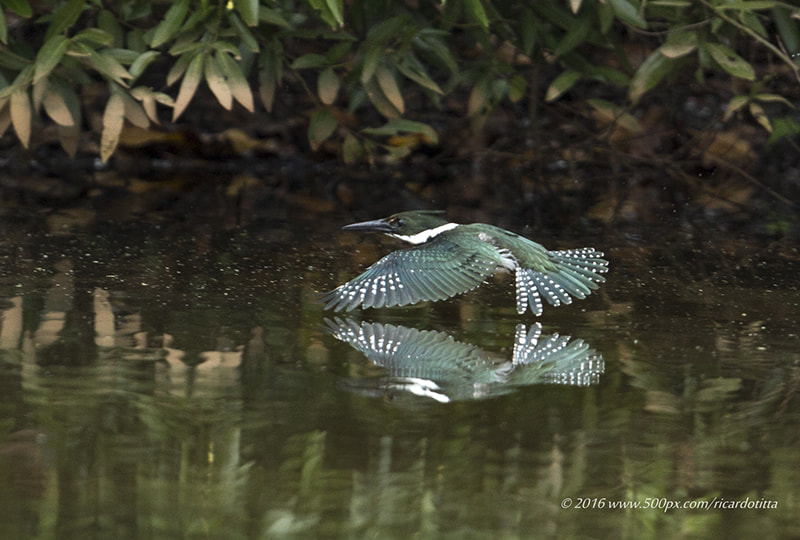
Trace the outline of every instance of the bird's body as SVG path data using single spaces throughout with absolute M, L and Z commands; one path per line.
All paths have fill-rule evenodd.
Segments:
M 572 297 L 584 298 L 606 280 L 600 274 L 607 271 L 608 262 L 602 259 L 603 254 L 592 248 L 556 251 L 549 251 L 545 247 L 522 236 L 488 224 L 454 224 L 441 218 L 441 212 L 413 211 L 393 215 L 388 218 L 349 225 L 344 229 L 381 232 L 413 244 L 411 248 L 393 252 L 381 259 L 356 278 L 323 295 L 326 308 L 343 309 L 392 307 L 445 299 L 478 287 L 497 271 L 507 270 L 515 273 L 517 311 L 521 314 L 530 308 L 537 317 L 542 311 L 541 295 L 553 306 L 572 302 Z

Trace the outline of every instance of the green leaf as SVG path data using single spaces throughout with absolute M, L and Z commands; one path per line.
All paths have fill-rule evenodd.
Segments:
M 287 20 L 282 15 L 279 10 L 275 9 L 268 8 L 262 7 L 259 11 L 259 20 L 267 23 L 286 28 L 290 28 L 291 26 Z
M 324 56 L 319 54 L 311 53 L 299 57 L 293 61 L 290 67 L 297 70 L 311 68 L 319 68 L 326 65 L 326 60 Z
M 136 101 L 126 92 L 120 92 L 121 97 L 123 98 L 124 106 L 124 117 L 134 126 L 143 129 L 149 128 L 150 122 L 148 116 L 141 105 Z
M 195 93 L 201 79 L 206 55 L 202 54 L 198 54 L 192 58 L 184 75 L 179 92 L 174 105 L 172 121 L 175 122 L 191 101 Z
M 259 19 L 259 0 L 235 0 L 236 11 L 241 15 L 242 20 L 249 26 L 257 26 Z
M 535 45 L 538 32 L 538 25 L 535 14 L 533 12 L 528 6 L 523 11 L 521 19 L 520 37 L 522 50 L 527 56 L 531 56 Z
M 394 136 L 402 132 L 409 133 L 417 133 L 423 135 L 426 143 L 436 145 L 439 141 L 437 132 L 428 124 L 400 118 L 390 120 L 383 126 L 376 128 L 366 128 L 360 131 L 366 134 L 382 136 Z
M 773 128 L 768 140 L 768 145 L 772 145 L 784 138 L 793 138 L 800 135 L 800 123 L 789 117 L 775 118 L 772 125 Z
M 218 60 L 234 98 L 237 101 L 250 112 L 254 112 L 254 104 L 252 92 L 248 82 L 243 73 L 239 64 L 229 55 L 223 52 L 218 51 L 216 56 Z
M 509 82 L 509 91 L 508 95 L 509 99 L 512 103 L 517 103 L 524 97 L 527 89 L 527 82 L 525 78 L 520 75 L 514 75 Z
M 43 107 L 48 116 L 57 124 L 63 126 L 74 126 L 76 122 L 61 93 L 55 88 L 48 85 L 43 101 Z
M 267 111 L 271 112 L 277 87 L 281 84 L 283 67 L 281 58 L 282 54 L 279 45 L 274 44 L 263 52 L 260 60 L 259 81 L 259 95 Z
M 128 70 L 133 80 L 137 79 L 154 60 L 158 57 L 159 53 L 156 51 L 151 50 L 140 54 L 130 66 Z
M 401 113 L 397 109 L 386 97 L 374 76 L 362 85 L 366 94 L 370 101 L 375 107 L 379 113 L 388 119 L 391 119 L 399 117 Z
M 771 0 L 756 0 L 734 1 L 727 0 L 729 1 L 722 3 L 715 6 L 716 9 L 723 10 L 731 10 L 752 11 L 770 9 L 779 6 L 779 2 Z
M 64 36 L 59 34 L 52 37 L 45 42 L 37 55 L 35 62 L 35 68 L 33 80 L 34 84 L 42 78 L 47 76 L 61 60 L 69 45 L 69 40 Z
M 6 21 L 4 10 L 0 9 L 0 42 L 7 44 L 8 31 Z
M 27 18 L 31 17 L 33 13 L 31 6 L 27 0 L 3 0 L 2 4 L 9 9 L 18 15 L 22 17 Z
M 382 65 L 380 65 L 376 72 L 376 78 L 379 86 L 385 96 L 394 107 L 402 114 L 404 113 L 404 102 L 402 94 L 395 78 L 389 69 Z
M 105 46 L 109 46 L 113 44 L 114 39 L 111 34 L 102 30 L 95 28 L 89 28 L 81 31 L 72 38 L 73 41 L 80 41 L 94 45 Z
M 399 59 L 393 58 L 393 63 L 403 75 L 421 86 L 430 90 L 442 96 L 444 93 L 437 83 L 431 79 L 424 67 L 416 58 L 413 54 L 409 53 L 404 57 Z
M 489 25 L 489 21 L 485 10 L 480 0 L 464 0 L 466 9 L 468 13 L 473 20 L 481 25 L 484 29 L 488 29 Z
M 226 80 L 221 67 L 217 58 L 210 55 L 206 60 L 204 73 L 206 82 L 222 107 L 227 110 L 231 110 L 233 103 L 233 97 L 232 92 Z
M 309 144 L 314 151 L 318 150 L 322 143 L 332 135 L 336 129 L 338 125 L 337 121 L 329 110 L 324 109 L 317 109 L 311 116 L 308 131 Z
M 231 12 L 229 15 L 229 19 L 240 38 L 244 46 L 251 51 L 255 52 L 259 52 L 259 46 L 256 39 L 247 27 L 243 24 L 241 19 L 237 15 L 236 13 Z
M 10 94 L 10 110 L 11 120 L 18 138 L 24 148 L 28 148 L 30 142 L 32 118 L 32 111 L 30 99 L 28 93 L 25 89 L 19 89 Z
M 656 50 L 650 54 L 646 60 L 642 63 L 634 75 L 629 87 L 629 98 L 635 105 L 645 93 L 656 86 L 671 70 L 675 61 L 666 57 Z
M 383 55 L 383 48 L 374 45 L 367 48 L 364 58 L 360 78 L 362 84 L 369 80 L 373 77 Z
M 782 103 L 792 108 L 795 108 L 794 104 L 787 99 L 783 96 L 776 94 L 757 94 L 752 97 L 755 99 L 762 102 L 777 102 Z
M 776 8 L 772 10 L 772 18 L 777 29 L 780 37 L 784 44 L 786 49 L 790 55 L 795 55 L 800 52 L 800 29 L 795 21 L 793 20 L 792 13 L 788 8 Z
M 364 152 L 364 150 L 362 146 L 354 135 L 350 133 L 348 133 L 343 142 L 342 149 L 343 161 L 347 164 L 354 164 L 360 159 Z
M 549 86 L 546 93 L 545 100 L 549 102 L 557 99 L 574 86 L 574 84 L 583 76 L 580 72 L 572 70 L 566 70 L 557 76 Z
M 123 86 L 128 86 L 122 79 L 130 79 L 131 76 L 125 68 L 111 55 L 106 52 L 99 53 L 87 47 L 88 57 L 88 64 L 102 74 L 107 76 L 117 83 Z
M 584 15 L 573 21 L 571 26 L 562 38 L 553 53 L 557 57 L 561 57 L 577 47 L 585 41 L 592 27 L 593 22 L 591 17 Z
M 749 97 L 740 95 L 732 98 L 728 103 L 723 117 L 723 121 L 726 121 L 730 119 L 732 115 L 746 105 L 749 101 Z
M 75 23 L 85 7 L 85 0 L 69 0 L 53 12 L 50 25 L 45 35 L 45 41 L 54 35 L 61 34 L 69 28 Z
M 723 70 L 733 76 L 749 80 L 755 80 L 755 73 L 751 65 L 739 56 L 730 48 L 720 43 L 706 43 L 705 46 L 711 56 Z
M 342 27 L 344 26 L 343 11 L 343 0 L 324 0 L 327 6 L 338 26 Z
M 772 126 L 770 120 L 763 107 L 759 104 L 754 102 L 750 102 L 749 107 L 750 113 L 756 120 L 767 132 L 772 133 Z
M 647 22 L 640 15 L 636 7 L 627 0 L 609 0 L 615 14 L 621 21 L 639 28 L 647 28 Z
M 117 92 L 112 92 L 110 96 L 103 114 L 100 152 L 101 160 L 105 163 L 113 154 L 118 144 L 124 123 L 124 102 L 122 96 Z
M 181 78 L 187 69 L 191 61 L 199 55 L 186 54 L 182 54 L 177 59 L 170 70 L 167 74 L 166 81 L 167 86 L 171 86 Z
M 163 20 L 155 28 L 150 44 L 151 48 L 156 48 L 166 43 L 175 33 L 179 29 L 185 18 L 189 7 L 189 0 L 177 0 L 167 11 Z
M 698 40 L 696 32 L 692 31 L 686 32 L 677 32 L 669 34 L 666 41 L 658 50 L 662 55 L 668 58 L 677 58 L 693 52 L 697 47 Z
M 321 102 L 326 105 L 332 105 L 336 99 L 340 85 L 340 81 L 333 69 L 329 67 L 319 73 L 317 88 L 317 92 Z

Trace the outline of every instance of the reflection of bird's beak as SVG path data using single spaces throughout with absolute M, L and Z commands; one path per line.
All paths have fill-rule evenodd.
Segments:
M 378 220 L 374 220 L 361 222 L 347 225 L 343 227 L 343 230 L 360 231 L 391 233 L 394 231 L 386 219 L 380 219 Z

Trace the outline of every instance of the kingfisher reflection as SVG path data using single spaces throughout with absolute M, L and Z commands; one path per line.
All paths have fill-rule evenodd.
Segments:
M 341 383 L 345 388 L 365 395 L 378 396 L 392 395 L 396 392 L 406 392 L 444 402 L 469 399 L 481 399 L 511 392 L 514 388 L 536 384 L 556 384 L 576 386 L 588 386 L 598 383 L 605 366 L 603 358 L 584 341 L 557 334 L 542 335 L 542 324 L 536 323 L 528 331 L 524 324 L 517 324 L 511 358 L 488 352 L 472 344 L 457 341 L 446 332 L 419 330 L 399 325 L 362 322 L 346 319 L 325 319 L 325 329 L 337 339 L 347 343 L 365 355 L 374 364 L 384 369 L 386 374 L 378 378 L 362 379 L 346 379 Z

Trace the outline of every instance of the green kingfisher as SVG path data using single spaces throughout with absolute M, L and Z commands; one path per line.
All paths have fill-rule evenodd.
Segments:
M 603 253 L 591 248 L 550 251 L 543 246 L 524 237 L 492 225 L 478 223 L 458 224 L 445 221 L 442 211 L 407 211 L 382 219 L 346 225 L 343 230 L 380 232 L 412 244 L 411 248 L 392 252 L 375 263 L 354 279 L 320 296 L 327 309 L 380 308 L 415 304 L 421 301 L 440 301 L 476 288 L 497 271 L 515 272 L 517 313 L 522 314 L 529 308 L 538 317 L 542 312 L 542 296 L 553 306 L 572 303 L 572 297 L 583 299 L 606 280 L 600 275 L 608 270 L 608 261 L 603 259 Z

